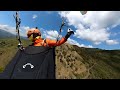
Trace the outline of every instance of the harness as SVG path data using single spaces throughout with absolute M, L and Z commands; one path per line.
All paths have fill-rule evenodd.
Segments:
M 45 42 L 46 44 L 46 46 L 49 47 L 48 42 L 47 44 L 46 39 L 43 39 L 43 42 L 41 44 L 43 47 Z

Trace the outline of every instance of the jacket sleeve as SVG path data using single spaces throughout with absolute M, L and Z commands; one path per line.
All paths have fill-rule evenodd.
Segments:
M 46 39 L 46 44 L 47 42 L 48 46 L 59 46 L 67 41 L 63 36 L 59 41 L 54 40 Z

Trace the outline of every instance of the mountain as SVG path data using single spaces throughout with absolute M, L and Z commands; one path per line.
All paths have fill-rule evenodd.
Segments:
M 120 79 L 120 50 L 104 50 L 96 48 L 82 48 L 75 45 L 71 45 L 67 43 L 64 44 L 60 46 L 56 47 L 56 57 L 55 55 L 56 61 L 56 78 L 59 79 Z M 5 39 L 0 39 L 0 72 L 2 72 L 7 64 L 8 64 L 15 54 L 17 50 L 17 46 L 18 42 L 14 38 L 12 39 L 9 38 Z M 24 46 L 26 46 L 30 44 L 30 43 L 32 43 L 27 40 L 22 40 Z
M 4 30 L 0 29 L 0 38 L 16 38 L 16 35 L 13 34 Z M 21 36 L 19 37 L 22 39 L 28 40 L 27 39 L 27 37 Z
M 11 33 L 4 30 L 0 29 L 0 38 L 4 38 L 15 37 L 15 35 Z

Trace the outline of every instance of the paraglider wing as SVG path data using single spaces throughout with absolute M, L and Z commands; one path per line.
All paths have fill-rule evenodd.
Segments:
M 88 12 L 86 11 L 80 11 L 82 15 L 86 14 Z

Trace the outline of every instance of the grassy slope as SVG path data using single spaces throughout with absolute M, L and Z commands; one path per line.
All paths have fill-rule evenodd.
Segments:
M 80 55 L 83 57 L 84 57 L 84 61 L 81 61 L 85 63 L 89 71 L 90 75 L 89 74 L 88 78 L 104 78 L 102 79 L 106 78 L 104 79 L 110 78 L 108 79 L 116 78 L 120 78 L 120 50 L 111 50 L 113 51 L 105 50 L 93 49 L 89 49 L 79 48 L 75 46 L 75 49 L 79 54 Z
M 15 38 L 11 38 L 3 39 L 5 38 L 1 39 L 0 40 L 0 72 L 2 72 L 3 71 L 5 67 L 14 56 L 18 49 L 17 46 L 18 42 Z M 22 40 L 24 46 L 28 46 L 27 45 L 28 42 L 26 40 Z
M 57 79 L 69 78 L 76 79 L 87 79 L 85 78 L 94 79 L 92 78 L 96 79 L 105 78 L 105 79 L 110 78 L 110 79 L 115 78 L 120 78 L 120 51 L 118 50 L 108 51 L 106 50 L 94 49 L 80 48 L 76 46 L 73 46 L 68 44 L 64 44 L 56 48 L 56 73 Z M 17 47 L 18 42 L 17 41 L 14 37 L 13 39 L 0 39 L 0 72 L 2 72 L 3 71 L 5 67 L 9 62 L 15 54 L 16 53 L 18 48 Z M 26 40 L 22 40 L 24 46 L 25 46 L 29 45 L 30 42 Z

